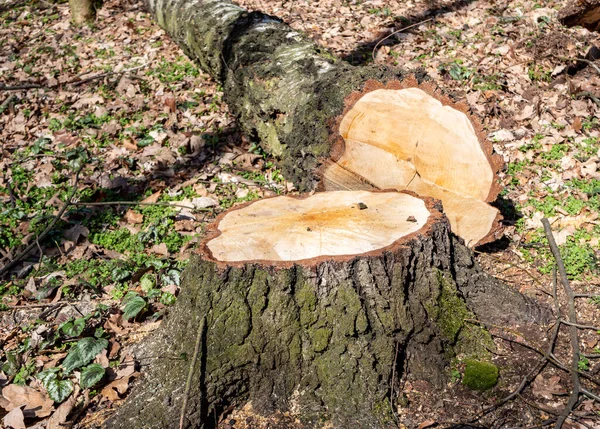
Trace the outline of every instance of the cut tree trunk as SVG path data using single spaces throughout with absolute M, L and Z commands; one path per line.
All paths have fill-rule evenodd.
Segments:
M 94 21 L 96 16 L 96 11 L 93 0 L 69 0 L 69 7 L 71 14 L 71 21 L 77 25 L 82 25 L 86 23 Z
M 482 272 L 473 260 L 471 252 L 450 234 L 449 223 L 435 199 L 419 197 L 412 193 L 353 191 L 336 191 L 304 197 L 273 197 L 227 211 L 214 222 L 184 274 L 181 297 L 157 333 L 136 350 L 136 358 L 152 364 L 148 373 L 106 428 L 178 428 L 182 404 L 188 399 L 183 427 L 213 427 L 222 410 L 250 399 L 255 410 L 266 414 L 276 409 L 291 411 L 309 426 L 319 426 L 328 420 L 337 428 L 381 428 L 393 421 L 395 399 L 401 377 L 426 380 L 440 387 L 448 380 L 447 365 L 454 355 L 487 360 L 493 341 L 484 329 L 464 321 L 475 317 L 501 324 L 545 320 L 548 315 L 531 301 Z M 194 361 L 196 337 L 200 339 L 198 365 Z M 185 381 L 191 372 L 191 384 Z
M 559 12 L 558 18 L 561 23 L 569 27 L 578 26 L 582 26 L 591 31 L 600 31 L 600 0 L 582 0 L 571 2 Z
M 441 93 L 422 73 L 410 75 L 400 70 L 381 67 L 354 67 L 336 58 L 304 35 L 292 29 L 277 18 L 258 12 L 249 12 L 226 0 L 146 0 L 146 4 L 157 20 L 192 59 L 223 85 L 225 99 L 245 134 L 275 157 L 285 177 L 296 185 L 300 191 L 317 190 L 355 190 L 384 189 L 409 190 L 441 200 L 454 232 L 471 247 L 499 238 L 499 211 L 488 204 L 496 199 L 498 191 L 497 173 L 502 163 L 482 134 L 479 122 L 469 114 L 466 105 L 456 103 Z

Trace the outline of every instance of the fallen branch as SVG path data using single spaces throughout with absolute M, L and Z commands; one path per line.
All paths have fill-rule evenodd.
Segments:
M 64 85 L 69 85 L 78 86 L 89 82 L 95 80 L 103 78 L 109 76 L 117 74 L 121 75 L 147 67 L 149 63 L 146 63 L 139 66 L 133 67 L 132 68 L 119 71 L 112 71 L 99 74 L 83 79 L 77 78 L 70 81 L 64 83 Z
M 69 303 L 66 301 L 60 301 L 56 302 L 40 303 L 36 303 L 17 305 L 8 305 L 5 307 L 11 310 L 17 309 L 32 308 L 40 308 L 49 307 L 57 305 L 64 304 L 62 305 Z
M 115 201 L 113 202 L 73 202 L 72 205 L 79 206 L 102 206 L 121 205 L 156 206 L 173 207 L 184 208 L 189 210 L 201 212 L 207 212 L 213 210 L 209 208 L 196 208 L 183 204 L 179 204 L 167 202 L 155 202 L 121 201 Z
M 574 58 L 552 55 L 552 56 L 563 61 L 583 62 L 591 66 L 600 74 L 600 69 L 598 66 L 597 67 L 593 61 L 582 58 Z
M 378 41 L 373 49 L 372 54 L 373 61 L 375 61 L 376 52 L 379 45 L 394 35 L 409 29 L 415 27 L 433 20 L 433 18 L 429 18 L 429 19 L 404 27 L 391 33 L 382 39 Z
M 573 389 L 570 397 L 563 411 L 556 421 L 555 429 L 560 429 L 565 421 L 575 408 L 581 393 L 581 383 L 578 372 L 578 365 L 580 357 L 580 350 L 577 323 L 578 325 L 574 293 L 570 285 L 559 249 L 554 238 L 550 224 L 547 218 L 543 218 L 541 221 L 552 253 L 556 262 L 560 276 L 561 283 L 568 299 L 568 317 L 570 324 L 570 341 L 573 355 L 571 361 L 570 372 L 573 384 Z
M 599 107 L 600 107 L 600 99 L 589 91 L 583 91 L 578 93 L 574 96 L 577 98 L 586 97 L 590 99 Z
M 128 69 L 123 70 L 119 71 L 112 71 L 99 74 L 83 79 L 77 77 L 70 81 L 65 82 L 59 85 L 70 85 L 77 86 L 99 79 L 109 76 L 117 74 L 125 74 L 148 66 L 148 63 Z M 24 90 L 29 89 L 50 88 L 50 86 L 38 84 L 29 83 L 25 84 L 11 86 L 0 86 L 0 91 L 4 90 L 5 91 Z M 0 107 L 0 113 L 3 111 Z
M 22 85 L 8 86 L 0 86 L 0 91 L 7 91 L 20 90 L 31 89 L 42 88 L 43 86 L 39 84 L 20 84 Z
M 585 325 L 574 323 L 561 319 L 560 318 L 559 322 L 566 325 L 578 328 L 578 329 L 600 331 L 600 328 L 592 325 Z

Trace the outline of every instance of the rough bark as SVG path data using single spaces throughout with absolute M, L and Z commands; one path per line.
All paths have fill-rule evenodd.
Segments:
M 258 12 L 248 12 L 227 0 L 203 0 L 191 3 L 187 0 L 146 0 L 147 8 L 155 15 L 158 22 L 174 39 L 185 52 L 216 80 L 223 84 L 224 98 L 245 133 L 261 143 L 267 152 L 276 156 L 286 178 L 295 183 L 301 191 L 314 189 L 319 181 L 318 166 L 329 154 L 332 145 L 331 126 L 336 117 L 342 113 L 346 97 L 353 92 L 361 90 L 368 79 L 384 82 L 403 79 L 406 75 L 402 71 L 376 67 L 354 67 L 336 58 L 304 35 L 295 31 L 277 18 Z M 416 77 L 422 82 L 423 74 Z
M 213 426 L 215 417 L 228 406 L 250 399 L 256 411 L 268 413 L 276 409 L 293 411 L 309 426 L 319 426 L 327 420 L 339 428 L 382 428 L 393 421 L 392 403 L 401 376 L 427 380 L 440 387 L 447 379 L 447 363 L 455 355 L 485 359 L 493 344 L 487 332 L 464 320 L 475 317 L 497 323 L 525 323 L 544 320 L 548 315 L 534 303 L 481 271 L 472 258 L 472 253 L 451 235 L 447 219 L 441 214 L 439 205 L 429 200 L 427 204 L 431 214 L 427 225 L 420 230 L 382 249 L 364 254 L 317 258 L 296 262 L 223 262 L 214 259 L 206 244 L 219 233 L 217 220 L 184 274 L 181 297 L 157 334 L 135 352 L 139 360 L 151 359 L 151 368 L 144 381 L 106 426 L 112 428 L 177 428 L 196 334 L 202 318 L 206 317 L 206 331 L 203 335 L 200 371 L 195 372 L 190 391 L 186 427 Z
M 69 6 L 71 14 L 71 20 L 77 25 L 82 25 L 86 23 L 94 21 L 96 16 L 96 11 L 93 0 L 69 0 Z

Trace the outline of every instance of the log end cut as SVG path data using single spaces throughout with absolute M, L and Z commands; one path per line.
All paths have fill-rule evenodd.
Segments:
M 441 95 L 432 85 L 420 84 L 414 79 L 406 79 L 402 82 L 394 81 L 385 85 L 372 81 L 368 82 L 363 92 L 352 94 L 347 100 L 347 107 L 337 122 L 339 135 L 333 147 L 331 160 L 323 164 L 322 173 L 324 190 L 368 188 L 406 190 L 441 200 L 454 232 L 471 247 L 497 239 L 500 218 L 498 210 L 487 203 L 496 199 L 499 189 L 497 174 L 503 162 L 493 152 L 491 143 L 484 138 L 480 125 L 467 112 L 466 106 L 458 105 Z

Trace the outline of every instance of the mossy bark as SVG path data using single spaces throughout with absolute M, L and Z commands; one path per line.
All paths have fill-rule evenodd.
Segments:
M 343 112 L 345 98 L 354 91 L 362 90 L 366 81 L 372 79 L 382 82 L 404 79 L 404 74 L 401 70 L 378 67 L 355 67 L 336 58 L 304 35 L 292 29 L 278 18 L 258 12 L 249 12 L 227 0 L 146 0 L 146 6 L 155 16 L 158 22 L 200 67 L 223 85 L 224 98 L 238 123 L 249 138 L 261 144 L 266 151 L 276 157 L 285 177 L 296 184 L 301 191 L 314 189 L 319 181 L 317 169 L 320 163 L 329 156 L 332 144 L 332 122 Z
M 346 261 L 326 260 L 314 266 L 293 265 L 286 268 L 267 267 L 256 263 L 225 265 L 198 257 L 191 261 L 184 275 L 181 297 L 156 336 L 138 348 L 137 356 L 142 362 L 151 358 L 151 368 L 145 379 L 106 427 L 115 428 L 177 428 L 196 334 L 202 318 L 206 317 L 206 330 L 203 334 L 200 370 L 195 372 L 190 391 L 186 427 L 211 426 L 226 407 L 250 399 L 257 411 L 268 413 L 276 409 L 293 411 L 310 427 L 331 420 L 337 428 L 380 428 L 392 422 L 393 392 L 397 392 L 401 376 L 424 379 L 440 387 L 447 379 L 447 363 L 456 354 L 484 359 L 493 343 L 485 330 L 464 321 L 474 317 L 504 321 L 534 321 L 545 316 L 527 299 L 484 274 L 467 256 L 471 253 L 451 237 L 446 218 L 440 217 L 427 234 L 418 235 L 403 245 L 378 256 L 359 256 Z M 485 304 L 480 297 L 483 291 L 492 299 Z M 474 297 L 472 309 L 463 298 Z

